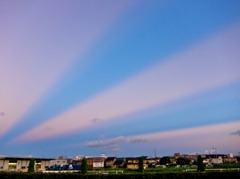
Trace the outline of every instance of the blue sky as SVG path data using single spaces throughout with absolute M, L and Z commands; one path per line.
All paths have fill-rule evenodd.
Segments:
M 240 130 L 240 35 L 240 2 L 236 0 L 190 1 L 163 0 L 99 1 L 39 1 L 28 1 L 0 1 L 0 64 L 1 68 L 0 75 L 1 86 L 0 91 L 1 98 L 0 103 L 0 155 L 68 156 L 83 155 L 98 155 L 102 153 L 109 155 L 124 156 L 153 155 L 156 149 L 159 156 L 170 155 L 174 152 L 189 153 L 210 151 L 214 147 L 221 153 L 238 153 L 240 144 L 238 131 Z

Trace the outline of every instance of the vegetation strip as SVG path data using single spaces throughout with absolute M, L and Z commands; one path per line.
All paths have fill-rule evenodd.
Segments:
M 181 172 L 163 173 L 149 173 L 127 174 L 92 174 L 70 173 L 30 173 L 8 172 L 1 172 L 0 174 L 0 178 L 3 179 L 12 179 L 10 178 L 26 179 L 31 178 L 38 179 L 42 178 L 47 179 L 60 179 L 65 178 L 92 179 L 109 179 L 113 178 L 120 179 L 156 179 L 160 178 L 167 179 L 177 178 L 184 179 L 195 179 L 216 178 L 228 178 L 235 179 L 240 178 L 240 172 L 232 172 L 225 171 L 223 172 L 189 172 L 185 173 Z

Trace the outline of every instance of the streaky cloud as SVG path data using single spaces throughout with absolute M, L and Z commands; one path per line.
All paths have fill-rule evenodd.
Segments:
M 31 1 L 26 4 L 21 2 L 5 2 L 2 9 L 0 19 L 2 25 L 0 31 L 0 46 L 2 50 L 0 56 L 0 67 L 1 65 L 0 76 L 1 85 L 0 92 L 1 96 L 0 105 L 7 115 L 2 118 L 0 129 L 0 137 L 9 132 L 12 135 L 19 135 L 15 133 L 20 130 L 25 131 L 26 127 L 38 122 L 34 116 L 30 116 L 24 124 L 23 119 L 36 108 L 36 105 L 55 84 L 62 75 L 69 69 L 71 65 L 77 61 L 82 62 L 82 58 L 100 38 L 105 34 L 115 21 L 129 9 L 134 6 L 135 2 L 109 2 L 105 5 L 100 2 L 74 1 L 67 3 L 54 0 L 50 2 L 40 1 Z M 35 116 L 40 116 L 40 113 L 34 113 Z M 47 110 L 43 108 L 40 111 Z
M 203 41 L 187 50 L 175 55 L 168 59 L 163 63 L 156 64 L 151 68 L 104 92 L 80 104 L 69 111 L 65 112 L 45 123 L 28 131 L 21 136 L 15 139 L 15 141 L 27 141 L 44 139 L 86 129 L 92 126 L 92 119 L 97 116 L 106 122 L 129 114 L 135 112 L 157 105 L 162 104 L 192 95 L 196 95 L 209 90 L 235 82 L 240 80 L 240 53 L 238 49 L 240 45 L 240 39 L 239 35 L 240 25 L 237 23 L 223 31 L 210 38 Z M 54 128 L 50 131 L 42 133 L 44 129 L 50 126 Z
M 240 136 L 240 130 L 238 130 L 238 131 L 230 133 L 230 135 L 235 135 Z
M 240 124 L 239 120 L 238 122 L 223 123 L 219 124 L 203 126 L 182 129 L 178 130 L 174 130 L 159 132 L 128 136 L 121 136 L 114 138 L 106 139 L 102 139 L 94 141 L 87 142 L 86 145 L 88 147 L 104 148 L 108 148 L 108 146 L 118 148 L 119 151 L 125 150 L 119 145 L 124 143 L 124 145 L 134 143 L 135 140 L 139 142 L 138 146 L 139 145 L 146 149 L 146 145 L 150 148 L 153 146 L 159 148 L 170 148 L 178 146 L 180 148 L 180 146 L 187 145 L 186 148 L 192 148 L 190 149 L 196 148 L 201 149 L 205 147 L 210 148 L 208 147 L 217 146 L 221 149 L 227 148 L 228 144 L 234 151 L 238 149 L 237 148 L 236 143 L 239 143 L 237 138 L 233 139 L 228 135 L 230 131 L 235 130 Z M 226 140 L 228 142 L 223 145 L 222 139 Z M 164 147 L 162 147 L 164 141 Z M 239 131 L 236 132 L 239 133 Z
M 120 136 L 110 139 L 102 139 L 94 141 L 90 141 L 86 143 L 87 148 L 88 147 L 92 147 L 103 148 L 106 150 L 107 148 L 107 150 L 112 149 L 110 150 L 115 149 L 120 149 L 119 144 L 126 143 L 134 143 L 132 144 L 137 143 L 146 142 L 147 140 L 147 139 L 140 137 L 136 136 L 138 137 L 129 137 Z

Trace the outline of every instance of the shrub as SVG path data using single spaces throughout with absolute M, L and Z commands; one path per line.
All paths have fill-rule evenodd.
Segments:
M 34 171 L 35 160 L 33 158 L 31 159 L 30 160 L 28 168 L 28 173 L 33 173 Z
M 81 172 L 82 174 L 86 174 L 87 172 L 87 159 L 85 157 L 82 159 Z
M 204 171 L 205 169 L 205 165 L 204 167 L 202 156 L 200 155 L 198 155 L 197 164 L 197 170 L 200 171 Z

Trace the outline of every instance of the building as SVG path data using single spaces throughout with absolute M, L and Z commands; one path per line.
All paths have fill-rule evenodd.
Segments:
M 93 160 L 93 168 L 104 168 L 105 157 L 94 157 Z
M 147 164 L 149 168 L 158 166 L 160 162 L 160 158 L 158 157 L 150 158 L 152 157 L 146 159 L 147 163 Z
M 87 163 L 88 167 L 92 169 L 93 168 L 104 168 L 104 164 L 106 157 L 99 156 L 101 157 L 86 157 L 87 161 Z
M 138 165 L 140 157 L 130 157 L 126 159 L 127 163 L 126 162 L 127 168 L 128 169 L 138 169 L 139 167 L 139 163 Z M 147 157 L 143 157 L 143 163 L 144 169 L 147 168 L 148 164 L 147 166 L 147 159 L 146 161 Z
M 208 156 L 207 154 L 204 160 L 204 163 L 207 165 L 211 165 L 222 164 L 224 161 L 225 160 L 230 157 L 227 156 L 229 155 L 223 154 L 209 154 Z
M 228 156 L 223 158 L 223 162 L 226 163 L 237 163 L 237 157 L 234 157 L 233 154 L 229 154 Z
M 105 161 L 105 167 L 108 168 L 115 168 L 114 162 L 115 164 L 116 160 L 116 157 L 107 157 Z
M 59 165 L 62 166 L 60 165 L 72 164 L 73 163 L 73 159 L 69 158 L 56 158 L 58 159 L 51 160 L 50 163 L 51 167 L 53 165 Z
M 117 158 L 115 162 L 114 163 L 114 168 L 126 168 L 126 159 L 122 158 Z
M 138 169 L 138 165 L 139 159 L 138 157 L 130 157 L 128 158 L 127 159 L 127 169 Z
M 29 157 L 1 157 L 0 160 L 0 171 L 16 171 L 27 172 L 30 160 L 31 159 L 33 159 Z M 50 167 L 51 166 L 51 162 L 50 161 L 54 159 L 50 158 L 34 158 L 35 162 L 35 171 L 43 171 Z

